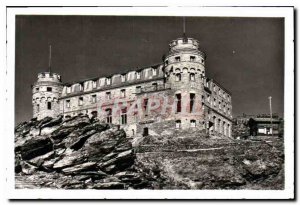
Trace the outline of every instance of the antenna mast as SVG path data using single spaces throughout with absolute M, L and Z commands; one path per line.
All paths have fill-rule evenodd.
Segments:
M 51 47 L 51 43 L 49 46 L 49 66 L 48 64 L 49 71 L 50 75 L 51 73 L 51 59 L 52 55 L 51 57 L 52 52 Z
M 269 96 L 269 101 L 270 111 L 270 115 L 271 129 L 271 134 L 273 137 L 273 124 L 272 120 L 273 122 L 272 115 L 272 98 L 273 97 Z
M 187 42 L 186 31 L 186 26 L 185 15 L 183 18 L 183 42 Z

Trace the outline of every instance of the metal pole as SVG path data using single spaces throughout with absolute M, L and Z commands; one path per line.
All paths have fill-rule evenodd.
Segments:
M 272 119 L 273 121 L 272 116 L 272 98 L 273 97 L 269 96 L 269 100 L 270 110 L 270 115 L 271 129 L 271 136 L 273 136 L 273 126 Z
M 49 68 L 49 73 L 51 73 L 51 56 L 52 58 L 51 54 L 52 50 L 51 52 L 51 45 L 50 43 L 49 50 L 49 66 L 48 64 Z

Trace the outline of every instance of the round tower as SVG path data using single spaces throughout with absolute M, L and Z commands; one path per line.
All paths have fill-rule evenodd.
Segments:
M 164 60 L 165 70 L 167 81 L 166 81 L 174 92 L 175 101 L 180 102 L 177 107 L 177 112 L 174 116 L 176 120 L 180 121 L 182 127 L 191 127 L 191 123 L 193 123 L 192 126 L 200 127 L 204 125 L 204 117 L 203 113 L 204 107 L 204 93 L 205 71 L 205 53 L 199 50 L 199 43 L 196 39 L 183 37 L 177 39 L 170 42 L 169 47 L 169 51 Z
M 62 91 L 61 76 L 55 73 L 49 72 L 43 72 L 38 74 L 38 80 L 34 84 L 32 87 L 32 91 L 33 117 L 38 119 L 38 120 L 48 116 L 51 117 L 56 117 L 60 112 L 59 102 L 58 99 L 60 96 Z

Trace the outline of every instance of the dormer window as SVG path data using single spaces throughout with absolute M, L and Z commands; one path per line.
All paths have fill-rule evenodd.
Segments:
M 190 61 L 194 62 L 195 60 L 195 56 L 190 56 Z
M 180 62 L 180 57 L 178 55 L 176 58 L 175 56 L 175 61 L 178 62 Z
M 97 86 L 97 81 L 95 79 L 93 82 L 92 80 L 92 86 L 94 90 Z
M 79 86 L 79 91 L 83 91 L 83 83 L 80 83 Z
M 71 93 L 71 86 L 67 86 L 66 90 L 68 94 Z
M 126 80 L 126 74 L 122 74 L 121 77 L 121 82 L 125 82 Z
M 106 79 L 106 85 L 111 85 L 111 78 L 109 77 L 107 78 Z
M 141 78 L 141 73 L 142 72 L 138 71 L 136 73 L 136 78 L 139 79 Z
M 153 76 L 156 76 L 157 74 L 157 69 L 155 68 L 152 69 Z

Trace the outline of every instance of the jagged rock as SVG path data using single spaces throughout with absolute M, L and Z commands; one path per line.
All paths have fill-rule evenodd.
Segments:
M 62 169 L 62 172 L 66 174 L 77 174 L 83 171 L 87 171 L 92 170 L 96 167 L 96 163 L 94 162 L 85 162 L 87 163 L 80 164 L 70 167 Z
M 24 161 L 21 162 L 22 171 L 24 174 L 29 175 L 33 174 L 35 171 L 36 173 L 37 167 L 28 163 Z
M 56 118 L 52 119 L 51 120 L 44 123 L 40 126 L 40 129 L 47 127 L 52 127 L 58 125 L 60 125 L 63 120 L 63 116 L 61 115 Z
M 46 136 L 36 136 L 25 140 L 25 141 L 22 145 L 18 144 L 16 147 L 16 151 L 20 152 L 22 159 L 27 160 L 31 159 L 38 156 L 45 154 L 53 150 L 53 145 L 50 139 Z
M 50 151 L 52 152 L 49 152 L 45 154 L 34 158 L 30 160 L 30 163 L 36 165 L 34 166 L 40 167 L 44 162 L 46 160 L 54 156 L 55 152 L 54 151 Z
M 63 154 L 63 158 L 58 161 L 54 164 L 53 169 L 61 170 L 61 169 L 72 166 L 83 163 L 85 160 L 86 162 L 86 157 L 80 152 L 75 151 L 73 152 L 72 150 L 68 150 Z
M 66 127 L 72 127 L 81 128 L 85 126 L 90 124 L 90 118 L 89 120 L 88 116 L 75 116 L 75 117 L 68 119 L 63 122 L 63 126 Z
M 51 139 L 53 139 L 55 143 L 59 143 L 60 142 L 71 133 L 74 131 L 74 127 L 61 127 L 57 129 L 51 134 Z
M 125 184 L 120 182 L 108 182 L 106 183 L 100 183 L 92 185 L 92 187 L 90 188 L 97 189 L 125 189 Z
M 35 127 L 39 128 L 42 128 L 43 125 L 49 122 L 54 118 L 51 117 L 46 117 L 44 118 L 38 122 L 37 126 Z

